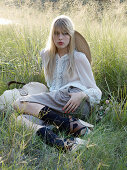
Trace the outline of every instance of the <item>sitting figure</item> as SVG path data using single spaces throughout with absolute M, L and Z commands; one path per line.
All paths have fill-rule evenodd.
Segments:
M 100 90 L 97 86 L 93 75 L 90 63 L 91 61 L 91 57 L 89 47 L 86 41 L 81 34 L 74 30 L 73 24 L 70 18 L 62 15 L 58 17 L 53 21 L 52 26 L 50 31 L 49 40 L 45 48 L 41 51 L 42 63 L 44 70 L 45 77 L 49 91 L 47 93 L 47 89 L 42 92 L 38 94 L 30 94 L 19 98 L 15 101 L 13 105 L 14 109 L 19 110 L 23 113 L 34 116 L 42 120 L 46 123 L 53 125 L 61 131 L 65 131 L 66 133 L 75 137 L 78 137 L 88 133 L 93 126 L 82 121 L 78 118 L 85 119 L 89 116 L 91 107 L 95 104 L 100 102 L 101 96 L 102 94 Z M 74 146 L 75 140 L 71 140 L 62 139 L 56 135 L 53 131 L 45 126 L 39 125 L 34 123 L 32 124 L 27 118 L 20 116 L 16 119 L 23 121 L 21 122 L 24 123 L 29 127 L 33 127 L 35 130 L 37 135 L 41 136 L 45 143 L 54 146 L 63 150 L 70 150 Z M 78 109 L 82 107 L 82 111 L 80 115 L 78 113 Z

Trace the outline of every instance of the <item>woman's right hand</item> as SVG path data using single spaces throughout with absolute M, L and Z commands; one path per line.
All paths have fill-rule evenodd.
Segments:
M 67 113 L 74 112 L 78 107 L 81 103 L 84 98 L 86 98 L 87 100 L 88 96 L 83 92 L 79 92 L 77 93 L 71 93 L 69 94 L 71 97 L 69 101 L 67 103 L 63 108 L 64 112 Z

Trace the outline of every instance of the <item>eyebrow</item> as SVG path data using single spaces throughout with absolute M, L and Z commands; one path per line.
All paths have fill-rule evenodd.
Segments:
M 65 30 L 55 30 L 54 33 L 61 33 L 59 32 L 64 33 L 69 33 Z

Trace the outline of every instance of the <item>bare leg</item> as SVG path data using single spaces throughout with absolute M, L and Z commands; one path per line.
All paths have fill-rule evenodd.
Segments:
M 13 104 L 14 109 L 21 112 L 32 115 L 38 117 L 38 113 L 40 112 L 40 110 L 45 106 L 37 103 L 21 102 L 20 101 L 18 98 Z M 44 92 L 48 92 L 48 88 L 43 84 L 36 82 L 31 82 L 27 84 L 22 87 L 22 89 L 27 91 L 28 93 L 28 95 L 37 94 Z
M 40 111 L 40 110 L 44 107 L 46 106 L 36 103 L 22 102 L 19 101 L 21 100 L 17 99 L 13 104 L 14 109 L 21 112 L 32 115 L 38 117 L 38 115 Z
M 30 121 L 30 120 L 26 118 L 22 115 L 17 117 L 17 122 L 22 124 L 24 127 L 24 125 L 29 129 L 33 129 L 35 133 L 38 129 L 39 129 L 43 127 L 45 127 L 40 125 L 39 125 Z

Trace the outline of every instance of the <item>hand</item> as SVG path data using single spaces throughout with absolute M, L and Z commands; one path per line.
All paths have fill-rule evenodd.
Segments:
M 77 93 L 71 93 L 69 94 L 71 97 L 69 101 L 67 103 L 63 108 L 63 109 L 65 112 L 66 113 L 74 112 L 80 104 L 82 102 L 83 98 L 87 97 L 85 98 L 89 97 L 83 92 L 79 92 Z

